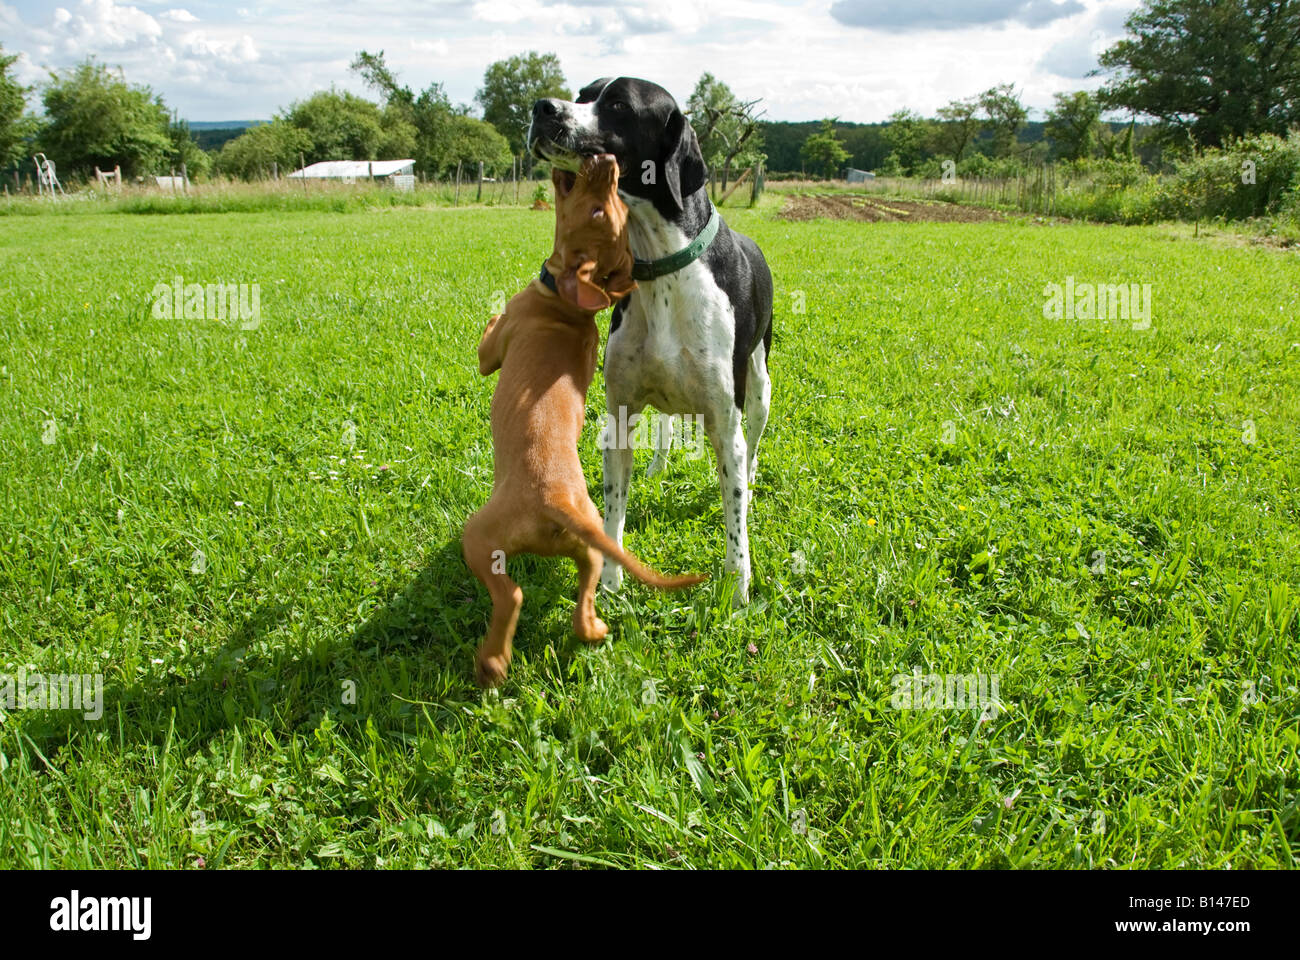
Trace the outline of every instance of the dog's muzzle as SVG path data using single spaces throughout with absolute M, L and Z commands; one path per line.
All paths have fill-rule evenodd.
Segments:
M 554 166 L 577 173 L 582 157 L 572 150 L 562 147 L 547 138 L 530 138 L 530 151 L 534 157 L 548 161 Z
M 571 105 L 564 101 L 551 98 L 537 100 L 534 104 L 527 139 L 528 150 L 537 158 L 546 160 L 558 167 L 576 172 L 580 165 L 583 152 L 578 148 L 579 134 L 579 125 L 571 110 Z M 589 153 L 598 152 L 593 149 Z

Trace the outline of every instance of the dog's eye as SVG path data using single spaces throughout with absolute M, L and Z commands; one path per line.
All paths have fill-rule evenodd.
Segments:
M 614 112 L 622 112 L 629 109 L 629 105 L 624 101 L 618 100 L 614 100 L 609 103 L 609 109 Z

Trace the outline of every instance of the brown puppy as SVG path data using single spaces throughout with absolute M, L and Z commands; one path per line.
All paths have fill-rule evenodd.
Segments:
M 468 566 L 486 586 L 494 603 L 491 624 L 476 657 L 476 678 L 480 685 L 496 686 L 506 678 L 523 592 L 506 572 L 505 559 L 519 553 L 568 556 L 577 562 L 580 583 L 572 626 L 577 637 L 594 644 L 605 637 L 608 627 L 595 615 L 594 594 L 605 554 L 648 585 L 671 590 L 699 583 L 705 576 L 666 577 L 647 567 L 605 535 L 600 515 L 590 498 L 576 448 L 584 421 L 585 397 L 595 369 L 599 336 L 594 315 L 635 288 L 626 233 L 627 209 L 617 194 L 618 168 L 612 155 L 587 158 L 578 175 L 555 169 L 556 241 L 545 267 L 555 279 L 558 295 L 536 278 L 488 323 L 478 349 L 480 372 L 485 376 L 500 369 L 491 415 L 495 457 L 493 495 L 467 522 L 463 534 L 463 553 Z

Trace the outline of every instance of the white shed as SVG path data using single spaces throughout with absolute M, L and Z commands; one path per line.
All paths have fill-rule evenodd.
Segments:
M 413 174 L 414 159 L 396 160 L 352 161 L 323 161 L 311 164 L 288 175 L 292 179 L 332 179 L 350 182 L 360 179 L 385 179 L 393 176 Z

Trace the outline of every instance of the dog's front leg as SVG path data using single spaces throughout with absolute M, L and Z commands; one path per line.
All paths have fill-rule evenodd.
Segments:
M 633 451 L 627 438 L 619 435 L 618 414 L 610 414 L 611 423 L 602 442 L 604 479 L 603 486 L 605 512 L 604 529 L 607 536 L 622 546 L 623 535 L 633 462 Z M 604 561 L 601 577 L 601 584 L 606 590 L 617 591 L 621 584 L 623 571 L 621 566 L 607 557 Z
M 724 570 L 736 576 L 737 584 L 733 599 L 733 607 L 748 603 L 751 570 L 748 549 L 747 520 L 748 493 L 747 448 L 740 410 L 730 402 L 722 404 L 723 411 L 705 421 L 717 460 L 727 539 Z
M 482 375 L 487 376 L 499 369 L 504 359 L 504 333 L 506 325 L 506 319 L 504 313 L 492 317 L 486 326 L 478 347 L 479 370 Z

